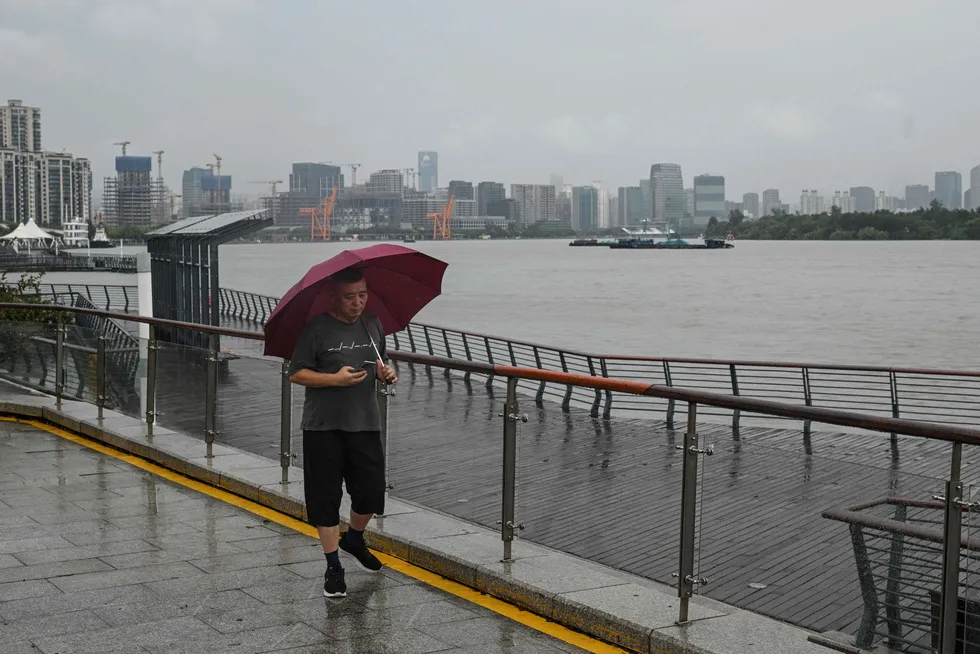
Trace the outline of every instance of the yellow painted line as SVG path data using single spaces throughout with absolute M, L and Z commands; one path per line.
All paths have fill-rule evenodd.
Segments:
M 402 560 L 381 552 L 374 552 L 381 562 L 389 568 L 425 584 L 461 598 L 557 639 L 596 654 L 628 654 L 629 651 L 609 644 L 568 628 L 496 598 L 482 593 Z M 316 528 L 292 517 L 208 484 L 192 479 L 139 457 L 118 450 L 92 440 L 39 421 L 0 416 L 0 421 L 18 423 L 37 428 L 100 453 L 123 461 L 172 482 L 222 501 L 308 536 L 318 538 Z

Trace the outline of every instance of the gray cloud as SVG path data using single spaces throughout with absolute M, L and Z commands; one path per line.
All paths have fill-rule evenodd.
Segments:
M 479 1 L 440 0 L 351 2 L 335 0 L 0 0 L 0 86 L 8 96 L 43 108 L 45 146 L 92 158 L 97 179 L 110 172 L 117 139 L 132 140 L 131 153 L 165 149 L 164 168 L 170 185 L 177 185 L 179 171 L 222 155 L 238 191 L 259 192 L 245 181 L 284 178 L 292 161 L 305 159 L 363 163 L 362 175 L 374 168 L 414 166 L 417 149 L 440 149 L 440 179 L 546 182 L 553 171 L 572 184 L 601 179 L 609 186 L 636 182 L 655 161 L 677 161 L 688 177 L 705 171 L 726 174 L 730 196 L 775 185 L 790 199 L 806 186 L 826 190 L 865 183 L 898 195 L 906 183 L 930 183 L 935 169 L 967 170 L 980 162 L 980 87 L 975 80 L 980 54 L 976 41 L 980 4 L 972 0 L 826 0 L 818 5 L 798 0 L 659 0 L 611 1 L 599 12 L 593 0 Z

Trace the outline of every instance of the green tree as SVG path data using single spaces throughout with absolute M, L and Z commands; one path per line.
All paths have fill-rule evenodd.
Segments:
M 0 308 L 0 361 L 12 367 L 17 356 L 21 354 L 27 346 L 32 335 L 45 328 L 70 319 L 70 314 L 51 310 L 45 307 L 46 299 L 41 293 L 41 284 L 42 274 L 24 274 L 14 281 L 9 280 L 7 271 L 0 274 L 0 303 L 23 305 L 23 308 Z
M 87 236 L 90 243 L 95 240 L 96 231 L 96 227 L 94 223 L 90 220 L 87 226 Z

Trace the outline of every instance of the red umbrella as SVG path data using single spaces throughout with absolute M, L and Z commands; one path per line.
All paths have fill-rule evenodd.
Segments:
M 447 263 L 403 246 L 386 244 L 379 244 L 356 250 L 347 250 L 332 258 L 314 266 L 281 299 L 265 324 L 265 355 L 291 359 L 296 341 L 309 320 L 315 316 L 326 312 L 330 307 L 329 277 L 346 268 L 356 268 L 362 273 L 368 285 L 369 295 L 366 310 L 378 315 L 386 335 L 403 330 L 420 310 L 441 293 L 441 283 Z

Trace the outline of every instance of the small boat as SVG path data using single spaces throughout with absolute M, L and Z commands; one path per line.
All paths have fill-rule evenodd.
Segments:
M 90 242 L 89 247 L 94 248 L 110 248 L 115 246 L 108 237 L 103 226 L 100 224 L 97 228 L 94 237 Z

